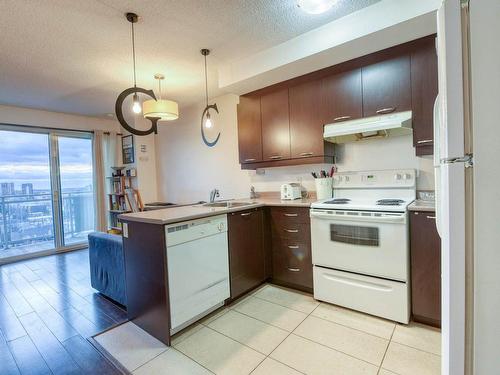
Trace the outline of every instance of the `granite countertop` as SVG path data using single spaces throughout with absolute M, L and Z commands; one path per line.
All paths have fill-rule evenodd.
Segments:
M 417 199 L 408 206 L 408 210 L 411 211 L 420 211 L 435 212 L 435 201 Z
M 154 224 L 167 224 L 223 214 L 250 209 L 255 207 L 272 206 L 305 207 L 309 207 L 316 199 L 310 198 L 306 198 L 294 200 L 282 200 L 278 198 L 267 197 L 252 199 L 241 199 L 231 200 L 230 203 L 247 202 L 252 202 L 252 204 L 243 206 L 233 207 L 208 207 L 201 204 L 195 205 L 186 205 L 142 212 L 125 214 L 119 215 L 119 218 L 124 221 L 130 221 Z

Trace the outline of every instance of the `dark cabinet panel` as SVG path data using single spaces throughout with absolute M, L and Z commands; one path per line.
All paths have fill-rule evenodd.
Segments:
M 240 101 L 237 108 L 238 126 L 239 158 L 241 163 L 249 163 L 262 161 L 262 136 L 260 96 L 241 96 Z
M 232 213 L 228 215 L 230 268 L 231 290 L 231 298 L 234 299 L 248 291 L 259 285 L 267 278 L 266 271 L 266 257 L 264 245 L 264 218 L 263 209 L 256 209 Z
M 272 236 L 272 251 L 273 273 L 273 280 L 278 283 L 282 283 L 289 286 L 293 286 L 310 291 L 312 291 L 313 284 L 312 277 L 312 264 L 310 242 L 310 229 L 309 208 L 283 207 L 272 207 L 270 210 L 270 216 Z
M 403 55 L 401 56 L 370 65 L 362 68 L 363 106 L 363 116 L 367 117 L 381 114 L 411 110 L 411 93 L 410 70 L 410 55 Z
M 411 76 L 412 98 L 412 112 L 413 134 L 414 144 L 417 148 L 417 155 L 433 154 L 432 144 L 433 146 L 433 110 L 434 102 L 438 92 L 437 54 L 436 55 L 435 45 L 431 39 L 427 43 L 416 49 L 411 54 Z
M 362 92 L 361 69 L 356 69 L 337 74 L 324 78 L 321 82 L 321 89 L 323 120 L 325 124 L 340 122 L 352 119 L 360 118 L 363 116 L 362 105 Z
M 412 296 L 412 312 L 415 320 L 424 323 L 440 326 L 441 322 L 441 253 L 440 238 L 436 228 L 435 217 L 433 212 L 412 212 L 410 221 L 411 233 L 411 274 Z
M 262 96 L 261 101 L 262 127 L 262 134 L 263 160 L 278 160 L 290 158 L 290 138 L 289 115 L 289 108 L 288 87 Z
M 333 156 L 333 148 L 330 144 L 326 144 L 323 139 L 323 124 L 321 93 L 321 81 L 315 80 L 295 86 L 289 88 L 290 133 L 291 153 L 291 158 L 303 158 L 326 155 Z

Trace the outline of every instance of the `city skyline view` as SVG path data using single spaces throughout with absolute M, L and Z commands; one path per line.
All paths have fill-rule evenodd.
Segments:
M 2 144 L 0 148 L 0 183 L 14 183 L 15 191 L 21 191 L 22 184 L 33 183 L 33 191 L 42 191 L 46 192 L 50 190 L 49 142 L 49 138 L 47 134 L 0 130 L 0 137 Z M 89 150 L 88 139 L 63 137 L 59 138 L 60 170 L 63 190 L 72 190 L 76 188 L 83 188 L 93 185 L 92 176 L 92 154 Z

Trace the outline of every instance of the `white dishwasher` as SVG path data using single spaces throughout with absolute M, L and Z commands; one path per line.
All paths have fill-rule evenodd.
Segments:
M 222 305 L 226 299 L 230 297 L 228 248 L 227 227 L 227 215 L 220 215 L 211 217 L 173 224 L 165 226 L 167 249 L 167 260 L 171 323 L 170 333 L 174 334 Z

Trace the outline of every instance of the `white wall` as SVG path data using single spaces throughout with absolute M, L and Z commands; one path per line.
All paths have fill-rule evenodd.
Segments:
M 238 162 L 237 116 L 236 107 L 239 98 L 235 95 L 229 94 L 215 99 L 220 110 L 220 115 L 215 118 L 215 122 L 220 128 L 222 134 L 219 143 L 213 148 L 207 147 L 202 141 L 200 131 L 200 116 L 204 107 L 203 103 L 180 114 L 180 119 L 174 123 L 161 125 L 156 145 L 158 176 L 158 190 L 160 199 L 180 203 L 193 202 L 199 200 L 207 200 L 209 191 L 214 188 L 219 188 L 223 198 L 237 198 L 248 197 L 250 186 L 255 186 L 257 191 L 278 191 L 282 183 L 300 181 L 306 190 L 314 190 L 314 183 L 310 172 L 329 167 L 325 165 L 307 165 L 265 169 L 264 174 L 258 174 L 254 171 L 242 171 Z M 339 171 L 402 168 L 416 168 L 419 172 L 417 189 L 434 190 L 432 158 L 416 158 L 410 135 L 383 140 L 375 140 L 338 146 L 337 150 Z
M 119 131 L 119 125 L 118 121 L 86 116 L 75 115 L 27 108 L 12 106 L 0 105 L 0 123 L 19 125 L 25 125 L 39 127 L 60 128 L 74 130 L 84 130 L 88 131 L 92 130 L 115 131 Z
M 474 242 L 474 282 L 475 286 L 474 323 L 474 374 L 481 375 L 498 373 L 500 366 L 499 346 L 500 342 L 500 322 L 499 318 L 500 304 L 500 237 L 498 213 L 500 209 L 500 179 L 497 153 L 500 143 L 499 123 L 500 113 L 500 97 L 499 93 L 500 81 L 500 45 L 498 41 L 500 26 L 498 19 L 500 15 L 500 2 L 496 0 L 471 1 L 471 51 L 473 124 L 474 140 L 474 225 L 475 229 Z

